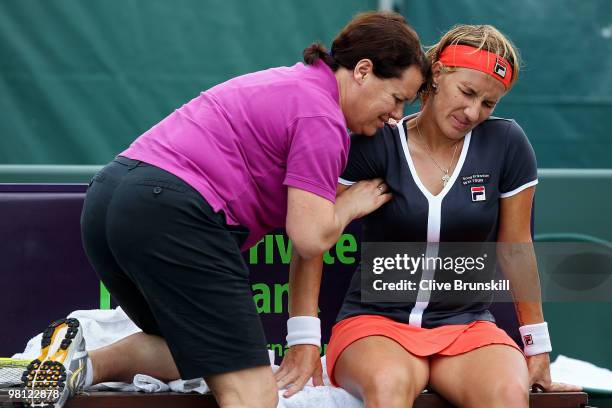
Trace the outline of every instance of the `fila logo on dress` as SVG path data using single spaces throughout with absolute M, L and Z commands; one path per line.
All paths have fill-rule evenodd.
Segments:
M 485 201 L 486 197 L 485 186 L 472 186 L 471 189 L 471 197 L 473 202 Z

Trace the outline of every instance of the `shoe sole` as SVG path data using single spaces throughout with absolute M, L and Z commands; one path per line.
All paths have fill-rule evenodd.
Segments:
M 64 363 L 68 362 L 72 355 L 73 348 L 69 347 L 75 342 L 80 342 L 82 337 L 79 320 L 71 318 L 66 319 L 60 319 L 52 323 L 45 329 L 41 342 L 41 354 L 29 364 L 22 376 L 26 398 L 22 400 L 26 407 L 56 408 L 66 388 L 66 368 Z

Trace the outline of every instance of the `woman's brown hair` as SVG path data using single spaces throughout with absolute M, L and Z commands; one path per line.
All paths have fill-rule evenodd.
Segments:
M 413 64 L 419 68 L 424 78 L 428 78 L 430 65 L 421 46 L 418 35 L 407 23 L 402 15 L 392 12 L 365 12 L 358 15 L 348 23 L 334 40 L 330 52 L 320 43 L 313 43 L 303 51 L 304 63 L 311 65 L 318 60 L 323 60 L 334 72 L 340 67 L 352 70 L 361 59 L 370 59 L 373 64 L 373 71 L 376 76 L 382 78 L 400 78 L 404 70 Z

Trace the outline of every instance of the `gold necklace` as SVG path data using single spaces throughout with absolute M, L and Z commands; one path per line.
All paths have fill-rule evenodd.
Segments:
M 446 186 L 450 179 L 449 171 L 452 166 L 456 152 L 458 147 L 459 141 L 456 142 L 452 157 L 450 162 L 447 168 L 443 169 L 437 162 L 433 156 L 433 153 L 429 147 L 426 141 L 424 141 L 424 145 L 426 149 L 426 152 L 430 158 L 436 166 L 444 174 L 441 178 L 443 183 L 443 187 L 447 187 Z M 415 120 L 417 131 L 419 138 L 424 139 L 420 131 L 418 123 L 418 117 Z

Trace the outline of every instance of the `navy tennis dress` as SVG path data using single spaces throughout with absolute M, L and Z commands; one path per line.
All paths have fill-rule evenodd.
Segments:
M 392 200 L 363 219 L 362 242 L 477 242 L 484 243 L 496 241 L 499 223 L 499 202 L 537 184 L 537 165 L 534 151 L 522 129 L 514 120 L 490 117 L 467 134 L 456 166 L 448 183 L 438 195 L 432 195 L 421 182 L 417 174 L 408 149 L 406 124 L 408 117 L 393 127 L 386 125 L 373 137 L 352 135 L 348 164 L 339 181 L 347 186 L 358 181 L 380 177 L 384 179 L 394 196 Z M 355 272 L 338 316 L 338 321 L 354 316 L 367 314 L 380 315 L 419 327 L 432 328 L 449 324 L 466 324 L 476 320 L 495 321 L 488 309 L 493 298 L 488 295 L 459 304 L 446 301 L 443 294 L 420 291 L 413 302 L 393 303 L 362 302 L 360 265 Z M 417 279 L 437 279 L 436 271 L 421 271 Z

